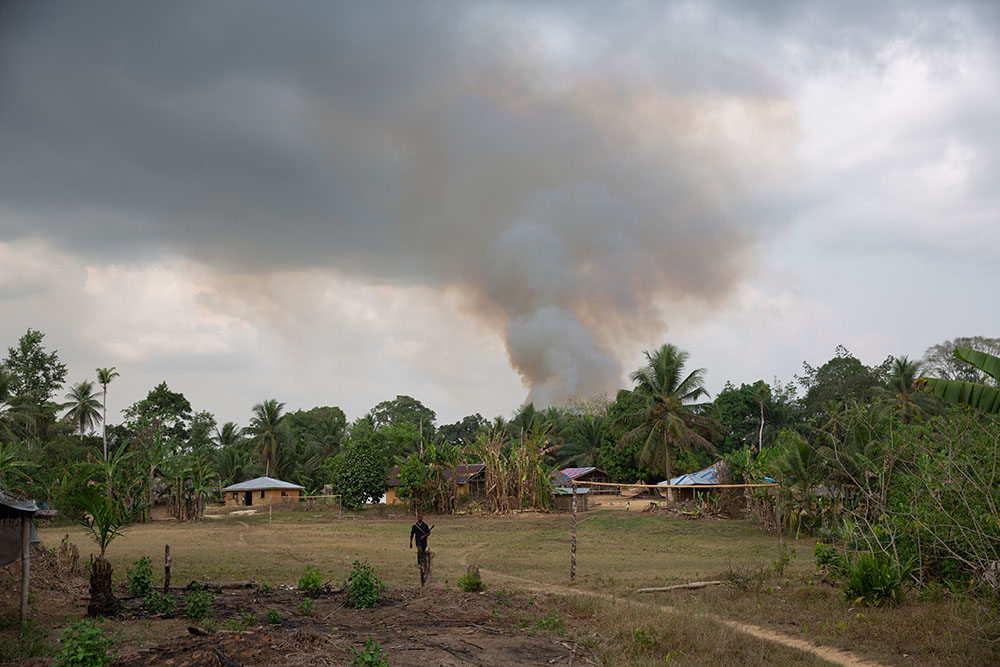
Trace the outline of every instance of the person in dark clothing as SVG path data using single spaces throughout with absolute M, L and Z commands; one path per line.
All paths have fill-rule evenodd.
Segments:
M 427 540 L 432 528 L 427 526 L 423 521 L 422 513 L 418 513 L 416 523 L 412 526 L 410 536 L 410 548 L 413 548 L 414 537 L 416 538 L 417 548 L 417 565 L 422 566 L 427 547 Z

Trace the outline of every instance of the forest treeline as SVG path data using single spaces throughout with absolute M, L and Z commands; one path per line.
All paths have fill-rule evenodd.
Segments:
M 858 567 L 860 553 L 875 559 L 866 566 L 918 580 L 953 577 L 995 586 L 1000 568 L 1000 479 L 997 467 L 1000 400 L 997 390 L 1000 338 L 961 337 L 931 346 L 920 360 L 891 356 L 869 367 L 841 345 L 823 364 L 803 363 L 802 373 L 785 382 L 727 383 L 713 399 L 704 388 L 705 368 L 693 368 L 687 353 L 668 343 L 646 353 L 646 363 L 631 374 L 632 387 L 607 396 L 538 409 L 531 403 L 489 420 L 477 413 L 450 424 L 439 424 L 434 410 L 412 396 L 396 395 L 351 421 L 337 405 L 291 411 L 275 397 L 249 407 L 247 422 L 218 424 L 211 412 L 197 409 L 163 380 L 114 418 L 105 418 L 105 400 L 119 374 L 115 367 L 100 368 L 67 386 L 68 368 L 44 346 L 44 333 L 30 329 L 9 350 L 0 368 L 0 484 L 8 490 L 45 501 L 72 517 L 80 514 L 87 489 L 97 484 L 121 496 L 126 505 L 139 507 L 167 501 L 178 519 L 199 518 L 207 499 L 221 487 L 265 474 L 318 491 L 326 487 L 352 507 L 378 500 L 386 490 L 388 469 L 399 464 L 402 496 L 437 511 L 453 511 L 462 500 L 439 473 L 464 462 L 485 462 L 491 472 L 491 510 L 546 505 L 553 469 L 598 465 L 617 482 L 657 481 L 725 459 L 734 482 L 777 478 L 783 488 L 777 502 L 786 528 L 825 536 L 829 567 Z

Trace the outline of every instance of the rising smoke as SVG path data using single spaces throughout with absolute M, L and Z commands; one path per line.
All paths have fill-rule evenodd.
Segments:
M 11 216 L 5 239 L 39 235 L 100 257 L 164 246 L 217 268 L 220 275 L 310 266 L 377 283 L 465 288 L 473 312 L 502 328 L 511 362 L 539 405 L 594 395 L 621 384 L 621 351 L 663 342 L 670 305 L 715 303 L 726 297 L 745 268 L 755 237 L 741 221 L 753 204 L 743 194 L 789 133 L 788 105 L 762 68 L 686 37 L 683 16 L 600 14 L 596 10 L 441 3 L 283 5 L 215 2 L 108 6 L 29 10 L 7 22 L 0 54 L 0 144 L 8 147 L 0 168 L 0 197 Z

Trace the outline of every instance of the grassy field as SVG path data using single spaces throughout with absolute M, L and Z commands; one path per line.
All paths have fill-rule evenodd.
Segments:
M 980 603 L 943 596 L 920 599 L 912 593 L 904 605 L 891 609 L 854 608 L 831 582 L 819 581 L 813 563 L 814 540 L 789 541 L 789 553 L 794 556 L 780 575 L 774 570 L 780 554 L 776 537 L 742 521 L 690 521 L 634 512 L 598 510 L 585 514 L 578 526 L 577 580 L 569 582 L 570 516 L 563 514 L 429 517 L 436 586 L 453 587 L 469 563 L 481 566 L 488 587 L 544 590 L 527 581 L 549 586 L 545 598 L 582 633 L 589 630 L 603 641 L 608 664 L 662 664 L 667 653 L 683 664 L 822 664 L 817 657 L 733 631 L 726 622 L 745 622 L 811 643 L 848 650 L 861 657 L 889 665 L 996 664 L 1000 661 L 988 612 Z M 144 555 L 152 557 L 157 581 L 161 581 L 164 544 L 171 545 L 174 584 L 183 585 L 195 579 L 253 579 L 273 585 L 295 583 L 308 564 L 318 567 L 335 586 L 343 583 L 353 560 L 367 560 L 390 587 L 418 586 L 415 552 L 407 548 L 411 518 L 401 512 L 338 520 L 334 512 L 281 512 L 269 523 L 267 516 L 235 516 L 183 524 L 165 522 L 133 526 L 110 546 L 108 556 L 122 579 L 129 564 Z M 86 557 L 94 543 L 82 528 L 52 528 L 39 530 L 44 546 L 54 547 L 67 532 Z M 729 579 L 733 585 L 639 596 L 635 589 L 708 579 Z M 572 591 L 615 597 L 619 602 L 576 595 Z M 722 653 L 733 658 L 719 663 Z

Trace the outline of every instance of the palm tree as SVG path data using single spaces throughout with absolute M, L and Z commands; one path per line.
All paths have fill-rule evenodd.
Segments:
M 243 429 L 233 422 L 226 422 L 221 428 L 217 428 L 213 440 L 213 444 L 220 449 L 237 448 L 245 441 Z
M 272 473 L 277 477 L 279 473 L 276 465 L 277 459 L 277 451 L 288 439 L 289 434 L 283 423 L 284 417 L 283 411 L 285 404 L 274 399 L 270 399 L 253 406 L 253 416 L 247 431 L 252 436 L 260 451 L 261 462 L 267 465 L 268 476 Z
M 59 406 L 64 409 L 68 409 L 65 419 L 73 424 L 76 430 L 78 430 L 82 441 L 85 432 L 92 429 L 100 419 L 100 403 L 94 394 L 92 381 L 84 380 L 73 386 L 71 391 L 65 395 L 68 401 Z
M 98 381 L 102 386 L 103 392 L 103 415 L 102 419 L 103 431 L 103 448 L 104 458 L 107 459 L 107 440 L 106 417 L 106 404 L 107 388 L 110 383 L 115 377 L 119 377 L 115 367 L 109 368 L 97 368 L 96 370 Z
M 704 385 L 704 369 L 696 369 L 684 376 L 684 367 L 689 355 L 672 344 L 665 344 L 653 352 L 646 351 L 647 364 L 629 375 L 635 386 L 634 393 L 642 399 L 642 407 L 619 418 L 629 430 L 622 435 L 619 447 L 638 441 L 643 443 L 638 455 L 641 463 L 651 468 L 662 467 L 667 481 L 672 477 L 672 464 L 671 447 L 683 450 L 700 446 L 714 452 L 714 446 L 702 433 L 710 434 L 719 428 L 717 421 L 698 413 L 704 406 L 693 403 L 707 394 Z M 668 489 L 668 499 L 674 501 L 673 489 Z
M 604 428 L 604 418 L 593 415 L 584 415 L 574 418 L 569 427 L 568 441 L 559 452 L 560 467 L 580 467 L 597 466 Z
M 920 362 L 910 360 L 905 355 L 893 360 L 888 379 L 888 390 L 878 387 L 872 388 L 875 395 L 887 395 L 894 401 L 893 406 L 903 424 L 908 424 L 914 417 L 919 418 L 939 411 L 939 401 L 928 394 L 917 392 L 914 388 L 914 384 L 919 375 L 921 367 Z

